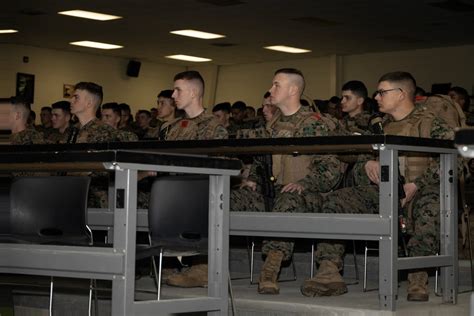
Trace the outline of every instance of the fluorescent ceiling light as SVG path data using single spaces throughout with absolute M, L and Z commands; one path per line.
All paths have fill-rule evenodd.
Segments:
M 7 34 L 19 32 L 17 30 L 11 29 L 0 29 L 0 34 Z
M 304 53 L 311 52 L 311 50 L 304 49 L 300 48 L 293 47 L 281 45 L 277 45 L 275 46 L 271 46 L 263 47 L 266 49 L 284 52 L 289 53 Z
M 195 62 L 205 62 L 212 61 L 212 59 L 199 57 L 187 55 L 179 54 L 178 55 L 174 55 L 164 56 L 167 58 L 181 60 Z
M 121 16 L 117 16 L 99 13 L 95 12 L 80 10 L 71 10 L 69 11 L 64 11 L 58 12 L 58 14 L 65 15 L 82 18 L 97 20 L 102 21 L 107 21 L 112 20 L 119 19 L 123 18 Z
M 211 39 L 222 38 L 226 36 L 224 35 L 218 34 L 205 32 L 194 30 L 189 29 L 185 30 L 181 30 L 171 31 L 170 33 L 178 35 L 186 36 L 203 39 Z
M 89 41 L 79 41 L 75 42 L 71 42 L 68 44 L 86 47 L 88 47 L 100 49 L 114 49 L 123 48 L 123 46 L 119 45 L 103 43 L 99 42 Z

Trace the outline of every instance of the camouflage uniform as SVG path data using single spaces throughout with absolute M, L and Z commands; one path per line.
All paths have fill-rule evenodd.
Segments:
M 312 212 L 315 205 L 319 205 L 321 197 L 319 192 L 328 192 L 336 187 L 341 180 L 343 164 L 334 155 L 325 155 L 313 156 L 303 155 L 295 157 L 288 155 L 273 155 L 272 173 L 276 180 L 275 191 L 276 195 L 272 212 Z M 294 115 L 284 116 L 279 111 L 275 113 L 274 118 L 267 125 L 267 131 L 270 138 L 287 137 L 303 137 L 328 136 L 329 128 L 319 113 L 308 112 L 301 108 Z M 247 188 L 231 191 L 230 211 L 252 211 L 261 212 L 265 211 L 263 196 L 259 187 L 256 192 Z M 290 259 L 293 252 L 294 243 L 288 241 L 264 240 L 262 250 L 265 255 L 271 250 L 278 250 L 282 252 L 284 261 Z M 280 193 L 282 187 L 287 184 L 297 182 L 305 188 L 301 194 L 295 193 Z M 259 167 L 253 166 L 250 174 L 249 179 L 259 183 L 259 178 L 256 171 Z
M 421 157 L 400 157 L 400 161 L 405 160 L 405 168 L 401 168 L 402 175 L 406 176 L 406 182 L 414 182 L 418 189 L 414 198 L 406 205 L 402 211 L 407 217 L 408 223 L 408 231 L 411 236 L 407 246 L 410 256 L 432 255 L 437 253 L 439 245 L 439 214 L 440 210 L 439 189 L 439 165 L 436 159 Z M 321 213 L 378 213 L 379 205 L 379 194 L 377 185 L 367 184 L 354 187 L 340 189 L 325 196 L 317 208 Z M 405 118 L 399 121 L 395 121 L 388 116 L 383 125 L 386 134 L 403 136 L 424 137 L 443 139 L 451 139 L 455 136 L 453 130 L 441 119 L 421 108 L 417 108 Z M 344 244 L 336 242 L 319 243 L 316 252 L 316 259 L 319 263 L 323 260 L 329 260 L 337 264 L 340 270 L 342 266 L 342 257 L 344 253 Z M 358 165 L 363 166 L 366 161 L 360 161 Z M 360 173 L 365 172 L 363 167 L 359 167 Z M 368 178 L 365 174 L 365 183 L 369 183 Z
M 55 133 L 56 128 L 55 130 L 53 127 L 45 127 L 42 125 L 40 125 L 35 127 L 37 131 L 41 133 L 43 135 L 44 139 L 48 139 L 49 138 L 51 134 Z
M 207 114 L 204 110 L 201 114 L 194 118 L 182 118 L 174 122 L 166 136 L 166 140 L 199 140 L 220 139 L 224 139 L 228 138 L 228 133 L 224 126 L 218 122 L 216 118 L 213 115 Z
M 168 133 L 171 128 L 175 123 L 181 119 L 179 117 L 172 120 L 163 122 L 159 128 L 158 137 L 159 140 L 165 140 Z
M 103 123 L 95 117 L 85 125 L 80 127 L 78 133 L 76 140 L 76 143 L 100 143 L 117 141 L 117 131 L 112 127 Z M 88 207 L 93 208 L 108 208 L 108 178 L 109 174 L 106 172 L 95 172 L 91 174 L 91 182 L 88 203 Z
M 121 130 L 117 130 L 117 137 L 118 141 L 123 142 L 131 142 L 138 141 L 138 136 L 134 133 L 129 131 Z
M 364 111 L 351 118 L 348 114 L 340 120 L 340 125 L 347 134 L 352 135 L 356 133 L 361 134 L 366 134 L 369 129 L 370 120 L 371 114 L 365 111 Z
M 46 138 L 46 141 L 49 143 L 58 144 L 62 144 L 67 143 L 68 137 L 71 132 L 71 127 L 67 127 L 64 132 L 65 133 L 59 133 L 61 132 L 57 129 L 54 129 L 54 132 L 50 134 L 48 138 Z
M 41 144 L 45 143 L 44 139 L 42 134 L 33 128 L 28 128 L 20 132 L 11 134 L 9 138 L 9 140 L 10 144 L 15 145 L 24 145 Z

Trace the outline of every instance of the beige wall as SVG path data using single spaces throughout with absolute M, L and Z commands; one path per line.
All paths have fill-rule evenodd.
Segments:
M 419 86 L 430 92 L 432 83 L 443 83 L 450 82 L 455 86 L 463 86 L 469 93 L 473 93 L 474 83 L 474 45 L 464 46 L 404 51 L 343 56 L 343 82 L 356 79 L 363 81 L 367 86 L 370 94 L 376 90 L 376 84 L 381 75 L 388 72 L 401 70 L 410 72 L 415 78 Z
M 285 67 L 293 67 L 302 70 L 306 78 L 307 84 L 305 94 L 311 99 L 326 99 L 339 92 L 341 84 L 349 80 L 356 79 L 364 81 L 371 93 L 375 90 L 377 80 L 383 73 L 398 70 L 404 70 L 412 72 L 421 87 L 429 90 L 432 83 L 448 82 L 465 87 L 471 94 L 474 83 L 473 71 L 474 67 L 474 45 L 442 48 L 342 56 L 331 56 L 309 59 L 251 64 L 224 66 L 197 64 L 190 67 L 175 66 L 142 62 L 139 79 L 125 76 L 128 59 L 108 57 L 96 55 L 61 51 L 23 46 L 0 44 L 0 97 L 8 97 L 15 94 L 16 72 L 35 74 L 35 109 L 62 99 L 62 88 L 64 83 L 71 84 L 81 81 L 94 81 L 104 86 L 105 102 L 115 101 L 129 103 L 134 110 L 154 106 L 157 92 L 163 89 L 172 88 L 174 74 L 189 69 L 198 70 L 203 76 L 206 83 L 204 106 L 210 107 L 219 102 L 240 100 L 259 108 L 263 94 L 270 88 L 274 70 Z M 29 63 L 22 63 L 22 56 L 29 56 Z
M 260 107 L 263 94 L 270 88 L 274 72 L 280 68 L 286 68 L 290 67 L 302 70 L 305 76 L 306 82 L 306 88 L 305 93 L 310 99 L 323 98 L 327 98 L 331 96 L 330 80 L 331 60 L 330 56 L 314 59 L 304 59 L 285 62 L 275 62 L 227 66 L 221 66 L 219 72 L 219 77 L 217 86 L 216 103 L 221 102 L 228 101 L 232 103 L 238 100 L 241 100 L 255 107 Z
M 92 81 L 104 86 L 104 102 L 124 102 L 130 104 L 135 110 L 139 108 L 149 108 L 156 105 L 156 96 L 160 90 L 172 88 L 173 82 L 173 77 L 177 72 L 184 71 L 185 67 L 157 64 L 142 62 L 139 78 L 126 77 L 127 59 L 101 56 L 89 54 L 69 52 L 24 46 L 8 45 L 0 45 L 0 97 L 8 97 L 15 94 L 16 72 L 35 74 L 35 97 L 33 109 L 37 109 L 41 107 L 63 99 L 62 90 L 64 84 L 74 84 L 80 81 Z M 29 56 L 29 63 L 22 63 L 23 56 Z

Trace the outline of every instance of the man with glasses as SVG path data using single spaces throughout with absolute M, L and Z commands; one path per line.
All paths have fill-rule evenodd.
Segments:
M 400 213 L 406 216 L 408 232 L 410 237 L 407 245 L 409 256 L 419 256 L 434 255 L 438 252 L 439 244 L 439 214 L 440 210 L 439 183 L 439 165 L 436 160 L 428 157 L 402 157 L 400 159 L 400 171 L 407 181 L 404 185 L 405 197 L 400 202 L 401 208 Z M 406 72 L 394 72 L 386 74 L 380 78 L 375 98 L 378 103 L 380 112 L 387 114 L 383 123 L 384 134 L 393 135 L 445 139 L 453 139 L 454 131 L 441 119 L 423 108 L 416 108 L 414 102 L 414 96 L 416 84 L 412 75 Z M 323 213 L 377 213 L 379 198 L 378 186 L 380 182 L 380 165 L 374 156 L 373 160 L 364 159 L 356 164 L 355 171 L 360 173 L 360 178 L 365 180 L 365 185 L 340 189 L 329 194 L 323 198 L 319 211 Z M 343 243 L 333 241 L 329 242 L 319 243 L 316 252 L 316 260 L 320 265 L 317 275 L 313 279 L 306 280 L 302 288 L 302 293 L 307 296 L 320 296 L 339 295 L 347 292 L 347 288 L 339 272 L 344 264 L 342 260 L 345 248 Z M 427 285 L 428 281 L 428 275 L 426 271 L 417 270 L 408 274 L 408 294 L 407 299 L 411 301 L 427 301 L 429 297 Z

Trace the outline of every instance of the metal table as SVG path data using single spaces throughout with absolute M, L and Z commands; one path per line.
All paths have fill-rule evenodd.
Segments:
M 457 174 L 456 161 L 457 153 L 452 141 L 395 136 L 376 135 L 378 136 L 343 136 L 304 138 L 221 140 L 203 142 L 193 141 L 156 143 L 150 142 L 139 145 L 153 150 L 168 150 L 181 153 L 205 153 L 211 155 L 228 155 L 264 153 L 307 154 L 322 154 L 333 153 L 352 154 L 362 152 L 378 152 L 381 165 L 387 172 L 380 185 L 380 214 L 323 214 L 301 213 L 268 213 L 236 212 L 230 214 L 230 235 L 275 237 L 373 240 L 379 241 L 379 288 L 380 310 L 395 310 L 398 291 L 398 270 L 432 267 L 440 267 L 441 273 L 440 284 L 444 302 L 456 303 L 458 287 L 457 220 Z M 398 258 L 398 156 L 399 152 L 417 152 L 440 156 L 440 195 L 441 199 L 440 234 L 441 247 L 439 256 Z M 90 210 L 90 219 L 95 227 L 103 229 L 111 225 L 110 218 L 101 210 Z M 141 229 L 146 230 L 146 210 L 141 210 L 138 217 Z M 131 150 L 138 144 L 122 144 Z
M 112 315 L 144 315 L 207 311 L 212 315 L 228 315 L 228 238 L 229 226 L 228 222 L 230 176 L 238 174 L 240 170 L 240 163 L 235 160 L 184 155 L 172 155 L 161 153 L 105 149 L 96 148 L 88 144 L 86 148 L 82 145 L 75 146 L 0 146 L 0 173 L 15 171 L 34 171 L 65 170 L 72 171 L 109 170 L 115 173 L 115 182 L 113 212 L 108 212 L 112 219 L 114 236 L 112 248 L 14 244 L 0 244 L 0 273 L 24 274 L 112 280 Z M 135 249 L 137 222 L 137 170 L 210 175 L 209 206 L 209 282 L 207 297 L 153 301 L 134 301 L 135 279 Z

